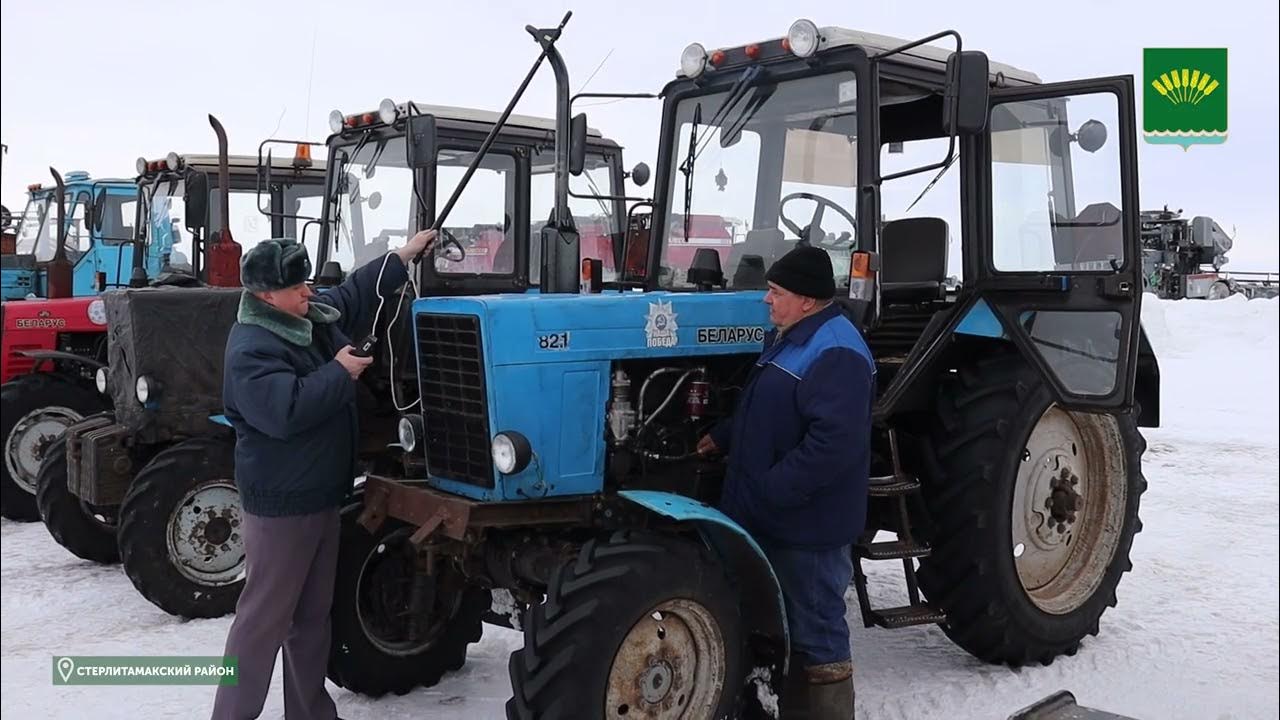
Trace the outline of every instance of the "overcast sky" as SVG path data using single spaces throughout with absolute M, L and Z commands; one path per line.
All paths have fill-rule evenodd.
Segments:
M 500 110 L 538 52 L 523 26 L 556 24 L 567 8 L 576 11 L 560 44 L 576 90 L 597 69 L 587 88 L 596 91 L 657 91 L 674 75 L 682 48 L 694 40 L 712 49 L 780 36 L 796 17 L 906 38 L 925 36 L 944 29 L 959 30 L 968 49 L 982 49 L 993 59 L 1035 72 L 1046 82 L 1132 73 L 1140 89 L 1143 47 L 1229 47 L 1230 137 L 1222 146 L 1181 147 L 1140 144 L 1142 207 L 1169 206 L 1215 218 L 1236 240 L 1229 269 L 1275 270 L 1280 264 L 1277 210 L 1278 182 L 1277 6 L 1272 3 L 1084 0 L 1067 3 L 917 1 L 907 4 L 806 0 L 772 3 L 647 0 L 624 2 L 416 2 L 340 3 L 312 1 L 189 3 L 66 1 L 55 3 L 3 2 L 0 19 L 5 35 L 0 50 L 0 134 L 8 147 L 0 196 L 15 213 L 24 205 L 23 190 L 29 182 L 50 182 L 47 167 L 90 170 L 95 175 L 130 176 L 137 155 L 212 151 L 214 138 L 205 116 L 212 111 L 227 126 L 232 152 L 255 153 L 259 142 L 269 136 L 325 138 L 329 110 L 374 110 L 382 97 Z M 591 123 L 627 147 L 627 162 L 654 161 L 658 107 L 626 103 L 590 109 Z M 543 71 L 519 111 L 552 115 L 554 92 L 549 70 Z

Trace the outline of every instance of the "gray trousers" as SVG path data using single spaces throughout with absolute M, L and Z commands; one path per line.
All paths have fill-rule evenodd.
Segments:
M 218 687 L 212 715 L 213 720 L 247 720 L 258 717 L 263 709 L 272 677 L 277 654 L 283 646 L 284 668 L 284 707 L 287 720 L 334 720 L 337 709 L 324 684 L 331 637 L 330 614 L 335 579 L 340 529 L 340 512 L 337 508 L 313 514 L 287 517 L 264 517 L 243 513 L 241 526 L 246 552 L 246 580 L 226 642 L 224 655 L 238 657 L 238 685 Z

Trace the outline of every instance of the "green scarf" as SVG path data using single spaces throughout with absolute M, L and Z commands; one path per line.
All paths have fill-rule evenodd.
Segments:
M 335 323 L 342 315 L 337 309 L 323 303 L 311 302 L 306 317 L 298 317 L 282 311 L 263 301 L 248 291 L 243 291 L 241 297 L 237 317 L 238 322 L 249 325 L 256 325 L 269 331 L 288 342 L 303 347 L 311 346 L 313 323 L 328 324 Z

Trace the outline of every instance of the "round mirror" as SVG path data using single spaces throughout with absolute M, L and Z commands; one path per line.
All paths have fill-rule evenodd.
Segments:
M 633 169 L 631 173 L 631 180 L 638 186 L 644 186 L 650 180 L 650 167 L 645 163 L 640 161 Z
M 1107 138 L 1107 127 L 1098 120 L 1089 120 L 1080 127 L 1076 134 L 1076 139 L 1082 149 L 1093 154 L 1105 145 Z
M 458 245 L 454 243 L 445 243 L 440 246 L 439 255 L 450 262 L 460 262 L 465 258 L 465 254 L 462 248 Z
M 377 210 L 381 203 L 382 199 L 380 191 L 374 191 L 367 199 L 367 203 L 370 210 Z

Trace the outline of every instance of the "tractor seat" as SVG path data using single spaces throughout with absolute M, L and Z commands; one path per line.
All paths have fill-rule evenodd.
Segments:
M 905 303 L 925 302 L 942 298 L 944 291 L 949 240 L 948 226 L 943 219 L 932 217 L 899 219 L 886 223 L 881 230 L 881 295 L 884 302 Z
M 732 278 L 732 287 L 739 289 L 763 289 L 767 287 L 764 275 L 768 268 L 779 258 L 794 247 L 794 243 L 786 241 L 781 230 L 775 228 L 750 230 L 742 243 L 735 244 L 730 251 L 729 270 L 726 275 Z

